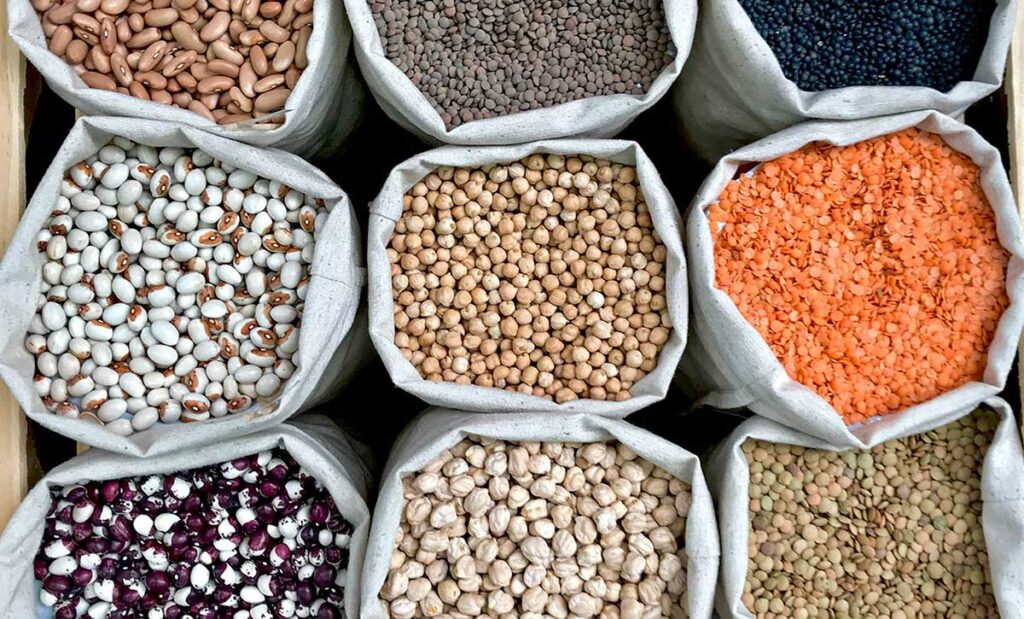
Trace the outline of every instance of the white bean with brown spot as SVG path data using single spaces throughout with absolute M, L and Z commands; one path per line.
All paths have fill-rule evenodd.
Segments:
M 277 199 L 270 195 L 271 182 L 197 150 L 140 145 L 117 137 L 99 153 L 71 167 L 50 218 L 38 235 L 37 246 L 44 259 L 42 288 L 24 347 L 36 357 L 37 385 L 46 408 L 58 415 L 84 419 L 122 435 L 147 429 L 159 422 L 196 421 L 246 410 L 250 405 L 275 399 L 294 370 L 297 336 L 313 252 L 281 241 L 280 231 L 301 227 L 300 212 L 327 213 L 324 202 L 274 182 L 277 191 L 296 196 L 280 204 L 284 212 L 263 235 L 251 231 L 252 218 L 240 209 L 245 201 Z M 235 324 L 258 317 L 264 336 L 257 350 L 247 336 L 241 344 L 229 337 Z M 198 196 L 236 190 L 240 198 L 210 206 Z M 224 213 L 231 213 L 238 219 L 230 234 L 223 235 L 215 230 Z M 222 280 L 241 284 L 241 273 L 262 283 L 258 292 Z M 145 168 L 153 181 L 144 184 L 129 177 L 129 171 Z M 254 238 L 255 245 L 242 261 L 239 243 Z M 132 202 L 125 203 L 122 188 L 131 183 Z M 149 394 L 162 390 L 163 396 L 150 399 Z M 252 356 L 259 364 L 243 362 Z M 203 216 L 210 208 L 216 216 Z

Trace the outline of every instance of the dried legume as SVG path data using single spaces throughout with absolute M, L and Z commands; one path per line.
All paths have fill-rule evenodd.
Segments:
M 686 598 L 687 555 L 682 542 L 691 503 L 690 486 L 618 443 L 517 443 L 470 436 L 425 466 L 421 472 L 404 480 L 405 507 L 389 574 L 380 594 L 394 619 L 440 615 L 539 618 L 549 616 L 636 619 L 643 617 L 687 617 Z
M 42 582 L 41 603 L 53 609 L 55 619 L 82 617 L 173 619 L 189 617 L 208 619 L 271 619 L 278 617 L 341 619 L 344 602 L 344 577 L 348 565 L 351 525 L 340 513 L 331 495 L 284 450 L 273 450 L 215 465 L 168 474 L 89 482 L 53 489 L 53 502 L 34 567 L 36 578 Z
M 986 41 L 989 21 L 996 5 L 995 0 L 954 0 L 942 2 L 922 2 L 911 0 L 890 0 L 886 2 L 851 2 L 844 0 L 739 0 L 758 31 L 774 52 L 785 75 L 804 90 L 817 91 L 861 85 L 923 86 L 946 92 L 962 81 L 972 79 Z
M 950 149 L 938 136 L 917 130 L 909 130 L 843 147 L 817 143 L 765 164 L 731 182 L 708 212 L 714 245 L 716 282 L 769 344 L 791 377 L 821 395 L 850 424 L 913 406 L 983 376 L 989 348 L 1000 317 L 1008 305 L 1005 282 L 1008 254 L 999 243 L 993 213 L 980 184 L 978 168 L 969 158 Z
M 433 104 L 449 130 L 467 122 L 560 104 L 589 97 L 617 94 L 643 95 L 675 55 L 661 1 L 611 0 L 598 4 L 583 2 L 499 0 L 454 1 L 371 0 L 371 8 L 386 56 L 394 63 Z
M 981 409 L 961 420 L 922 435 L 887 442 L 870 450 L 834 452 L 748 440 L 742 449 L 750 464 L 750 508 L 749 569 L 743 597 L 744 606 L 759 619 L 831 617 L 956 617 L 986 619 L 999 616 L 992 587 L 982 523 L 981 467 L 999 421 L 991 410 Z
M 156 0 L 152 2 L 121 0 L 84 1 L 67 0 L 31 0 L 40 18 L 50 51 L 64 59 L 89 86 L 183 108 L 224 125 L 257 119 L 260 125 L 270 127 L 284 122 L 283 106 L 308 63 L 306 48 L 313 28 L 312 0 L 259 1 L 249 0 Z
M 194 422 L 251 409 L 252 403 L 272 401 L 292 374 L 317 230 L 322 229 L 330 208 L 323 201 L 212 157 L 203 151 L 169 147 L 157 148 L 116 138 L 94 156 L 69 168 L 46 226 L 38 235 L 38 247 L 44 258 L 38 310 L 29 327 L 24 346 L 36 357 L 35 387 L 47 409 L 59 415 L 90 420 L 122 436 L 147 429 L 157 423 Z
M 579 398 L 626 400 L 632 386 L 656 367 L 658 355 L 671 331 L 663 273 L 667 252 L 653 226 L 634 167 L 583 156 L 533 155 L 521 161 L 473 169 L 442 167 L 415 184 L 404 197 L 404 210 L 387 250 L 392 269 L 396 345 L 424 378 L 517 391 L 563 402 Z

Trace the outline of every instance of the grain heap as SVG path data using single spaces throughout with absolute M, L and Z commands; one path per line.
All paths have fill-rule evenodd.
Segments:
M 672 331 L 665 293 L 666 250 L 653 226 L 634 167 L 588 157 L 537 154 L 517 162 L 472 169 L 441 167 L 414 185 L 405 196 L 403 215 L 395 226 L 388 250 L 394 295 L 395 344 L 426 379 L 501 388 L 564 402 L 578 398 L 625 400 L 632 386 L 656 367 L 658 355 Z
M 611 0 L 599 3 L 546 0 L 526 2 L 519 0 L 474 0 L 466 3 L 453 0 L 371 0 L 370 4 L 386 56 L 429 98 L 449 130 L 470 121 L 555 105 L 589 97 L 617 94 L 643 95 L 663 69 L 672 62 L 675 52 L 660 0 Z
M 802 89 L 813 92 L 845 87 L 878 85 L 930 87 L 945 93 L 959 82 L 972 79 L 986 41 L 989 21 L 996 5 L 995 0 L 955 0 L 940 2 L 901 0 L 882 2 L 851 2 L 844 0 L 739 0 L 759 33 L 775 53 L 784 74 Z
M 1008 301 L 1005 286 L 1008 253 L 998 242 L 994 215 L 980 183 L 978 167 L 967 157 L 951 149 L 936 135 L 912 129 L 842 147 L 817 143 L 765 164 L 729 183 L 709 212 L 717 287 L 728 294 L 743 315 L 765 339 L 790 376 L 825 399 L 850 424 L 901 410 L 983 377 L 991 340 Z
M 53 610 L 53 619 L 158 617 L 164 619 L 192 617 L 208 619 L 298 617 L 341 619 L 344 602 L 344 574 L 348 567 L 351 524 L 344 519 L 331 495 L 286 452 L 276 449 L 218 464 L 169 474 L 90 482 L 53 489 L 53 501 L 34 566 L 35 576 L 41 583 L 40 602 Z
M 872 616 L 905 619 L 912 617 L 955 617 L 986 619 L 999 616 L 992 587 L 982 521 L 981 467 L 998 425 L 998 416 L 985 408 L 935 431 L 885 443 L 867 451 L 834 452 L 749 440 L 742 445 L 750 470 L 750 505 L 749 570 L 743 597 L 744 606 L 759 619 Z
M 50 50 L 70 64 L 88 86 L 181 107 L 224 125 L 255 119 L 271 126 L 285 122 L 281 111 L 309 61 L 305 52 L 313 29 L 313 0 L 266 1 L 252 0 L 155 0 L 151 3 L 127 0 L 33 0 Z
M 691 502 L 690 486 L 618 443 L 514 443 L 471 436 L 426 465 L 419 474 L 404 479 L 405 506 L 388 577 L 380 593 L 394 619 L 437 616 L 441 614 L 538 619 L 545 616 L 638 619 L 645 617 L 686 618 L 687 555 L 682 542 Z
M 272 401 L 296 370 L 294 362 L 317 230 L 322 230 L 329 210 L 323 201 L 220 160 L 200 150 L 148 146 L 117 137 L 93 156 L 70 167 L 37 243 L 44 260 L 37 312 L 30 324 L 24 347 L 36 357 L 35 387 L 47 410 L 62 416 L 85 419 L 123 436 L 151 428 L 155 423 L 194 422 L 250 410 L 253 403 Z

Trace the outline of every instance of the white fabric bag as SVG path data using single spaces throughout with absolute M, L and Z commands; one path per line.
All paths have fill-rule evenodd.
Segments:
M 815 92 L 804 91 L 784 75 L 776 56 L 758 32 L 738 0 L 701 0 L 700 21 L 691 55 L 676 86 L 675 106 L 682 120 L 684 133 L 699 154 L 712 162 L 734 149 L 804 121 L 821 120 L 854 120 L 912 111 L 933 109 L 954 116 L 960 115 L 971 105 L 998 89 L 1002 81 L 1009 45 L 1012 38 L 1017 0 L 998 0 L 989 27 L 987 40 L 972 80 L 961 82 L 945 94 L 927 87 L 858 86 Z
M 39 604 L 39 585 L 34 576 L 33 563 L 45 530 L 45 520 L 52 504 L 51 489 L 90 481 L 96 481 L 153 474 L 164 474 L 221 463 L 275 448 L 283 448 L 327 490 L 336 503 L 340 514 L 353 526 L 345 585 L 345 612 L 350 619 L 359 617 L 359 596 L 361 571 L 370 525 L 370 515 L 367 499 L 373 480 L 356 446 L 326 417 L 312 415 L 240 438 L 226 440 L 202 452 L 182 450 L 143 460 L 127 455 L 90 450 L 55 468 L 34 487 L 16 512 L 0 538 L 0 607 L 0 616 L 6 619 L 23 619 L 35 616 Z
M 368 297 L 371 338 L 395 385 L 432 404 L 466 410 L 491 412 L 540 411 L 584 412 L 623 417 L 664 398 L 686 342 L 688 297 L 681 217 L 657 170 L 639 145 L 634 142 L 617 140 L 551 140 L 516 146 L 475 148 L 451 146 L 438 148 L 410 158 L 394 168 L 371 206 L 367 247 L 369 276 Z M 472 167 L 492 163 L 510 163 L 536 153 L 583 154 L 634 166 L 655 227 L 668 252 L 665 273 L 668 309 L 673 325 L 671 335 L 659 355 L 657 368 L 635 384 L 631 390 L 632 398 L 621 402 L 580 399 L 560 404 L 540 397 L 494 388 L 425 380 L 394 344 L 395 329 L 390 264 L 386 250 L 403 211 L 403 194 L 438 166 Z
M 753 412 L 839 446 L 860 447 L 882 432 L 914 432 L 953 420 L 958 410 L 975 404 L 1002 391 L 1015 357 L 1024 319 L 1024 239 L 1012 192 L 997 151 L 971 128 L 936 112 L 917 112 L 870 120 L 807 123 L 773 135 L 724 157 L 705 181 L 690 208 L 687 224 L 687 253 L 690 262 L 693 334 L 679 372 L 705 404 L 722 409 L 749 407 Z M 744 318 L 728 295 L 715 286 L 714 256 L 707 211 L 743 164 L 769 161 L 817 141 L 846 145 L 913 127 L 939 135 L 952 148 L 970 157 L 981 169 L 981 184 L 994 212 L 999 241 L 1010 254 L 1006 277 L 1006 289 L 1010 304 L 1000 320 L 990 348 L 983 382 L 972 382 L 910 408 L 848 428 L 839 414 L 815 392 L 791 379 L 761 335 Z
M 985 458 L 981 474 L 983 508 L 982 523 L 990 565 L 993 588 L 1001 616 L 1007 619 L 1024 617 L 1024 568 L 1020 551 L 1024 548 L 1024 453 L 1012 410 L 1002 399 L 990 398 L 984 403 L 999 414 L 1001 420 Z M 789 429 L 765 419 L 753 418 L 740 425 L 714 452 L 708 462 L 708 480 L 718 508 L 722 555 L 720 580 L 715 608 L 724 619 L 753 619 L 741 599 L 748 574 L 750 513 L 749 508 L 749 464 L 742 449 L 743 443 L 749 439 L 834 451 L 846 451 L 848 446 L 832 444 Z M 874 435 L 859 448 L 864 449 L 938 428 L 973 412 L 977 408 L 972 405 L 929 427 L 911 428 L 890 427 Z
M 77 122 L 33 194 L 0 266 L 0 322 L 6 326 L 0 333 L 0 374 L 27 415 L 49 429 L 89 445 L 142 457 L 195 447 L 266 428 L 331 397 L 369 352 L 369 342 L 362 321 L 355 323 L 364 276 L 357 223 L 348 197 L 327 176 L 296 156 L 281 151 L 256 148 L 171 123 L 119 118 L 86 117 Z M 158 146 L 198 147 L 211 155 L 269 179 L 279 179 L 297 190 L 323 199 L 334 208 L 317 242 L 295 360 L 297 370 L 284 386 L 276 403 L 198 423 L 161 424 L 124 438 L 84 420 L 61 417 L 47 411 L 32 385 L 36 359 L 24 348 L 24 337 L 35 312 L 44 257 L 36 248 L 36 235 L 52 211 L 67 168 L 92 155 L 114 136 L 121 136 L 133 141 Z
M 63 59 L 50 52 L 37 13 L 29 0 L 7 0 L 10 36 L 57 94 L 84 114 L 122 116 L 164 121 L 201 128 L 209 133 L 262 147 L 273 147 L 307 156 L 326 156 L 336 151 L 354 128 L 361 116 L 365 92 L 350 57 L 351 31 L 340 0 L 316 0 L 313 4 L 313 28 L 307 48 L 308 64 L 286 102 L 286 122 L 273 130 L 250 127 L 226 128 L 185 109 L 144 100 L 131 96 L 88 87 Z
M 551 138 L 572 137 L 610 137 L 620 132 L 641 113 L 652 106 L 665 95 L 679 76 L 690 51 L 697 19 L 697 0 L 663 0 L 665 18 L 676 52 L 673 61 L 662 70 L 646 94 L 641 96 L 625 94 L 598 96 L 544 108 L 468 122 L 449 131 L 431 102 L 397 66 L 386 56 L 368 0 L 345 0 L 346 9 L 353 29 L 355 51 L 364 79 L 382 109 L 398 124 L 427 142 L 472 145 L 515 144 Z
M 512 441 L 602 442 L 616 439 L 639 455 L 690 484 L 693 502 L 687 519 L 685 543 L 688 552 L 687 597 L 689 616 L 695 619 L 709 619 L 711 613 L 719 560 L 719 550 L 714 509 L 697 456 L 668 441 L 624 421 L 578 414 L 531 413 L 512 415 L 491 415 L 468 413 L 444 409 L 429 409 L 406 428 L 397 440 L 385 469 L 373 516 L 373 524 L 362 581 L 362 599 L 363 619 L 383 619 L 389 616 L 385 604 L 377 597 L 387 577 L 404 506 L 402 478 L 416 473 L 427 463 L 469 435 Z

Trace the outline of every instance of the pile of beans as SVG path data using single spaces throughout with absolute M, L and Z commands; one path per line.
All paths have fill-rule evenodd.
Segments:
M 999 616 L 991 584 L 985 540 L 982 529 L 982 496 L 979 472 L 999 422 L 996 413 L 981 408 L 972 415 L 932 432 L 886 443 L 867 451 L 832 452 L 751 440 L 742 445 L 750 469 L 750 506 L 749 571 L 742 603 L 759 619 L 831 617 L 956 617 L 986 619 Z
M 466 122 L 561 104 L 589 97 L 618 94 L 644 95 L 664 68 L 673 62 L 675 52 L 660 0 L 606 0 L 600 3 L 553 0 L 475 0 L 463 3 L 452 0 L 370 0 L 370 4 L 386 57 L 431 101 L 449 130 Z
M 473 169 L 441 167 L 414 185 L 404 197 L 404 210 L 387 250 L 392 269 L 396 345 L 426 379 L 501 388 L 563 402 L 576 399 L 626 400 L 632 386 L 656 367 L 658 356 L 671 331 L 663 274 L 667 252 L 655 230 L 634 167 L 584 156 L 534 155 L 517 162 Z
M 806 91 L 819 91 L 843 87 L 880 85 L 929 87 L 946 93 L 961 81 L 972 79 L 986 42 L 989 21 L 996 5 L 996 0 L 952 0 L 940 2 L 922 2 L 915 0 L 888 0 L 884 2 L 850 2 L 846 0 L 739 0 L 757 30 L 774 52 L 786 77 Z
M 224 125 L 255 119 L 269 125 L 282 123 L 285 103 L 308 62 L 306 51 L 313 27 L 313 0 L 258 1 L 249 0 L 31 0 L 40 17 L 50 51 L 69 63 L 88 86 L 184 108 Z
M 322 201 L 216 159 L 205 152 L 174 147 L 158 148 L 116 138 L 95 155 L 70 167 L 45 228 L 39 232 L 38 246 L 45 259 L 37 312 L 30 324 L 24 346 L 36 357 L 35 386 L 47 409 L 59 415 L 89 420 L 125 437 L 158 423 L 195 422 L 248 410 L 255 401 L 272 401 L 297 368 L 293 364 L 316 235 L 330 211 Z
M 53 502 L 34 567 L 36 578 L 42 582 L 41 603 L 53 609 L 54 619 L 94 618 L 205 619 L 271 619 L 278 617 L 341 619 L 344 602 L 344 586 L 352 527 L 340 514 L 332 497 L 283 450 L 274 450 L 216 465 L 167 474 L 85 483 L 53 490 Z
M 937 135 L 912 129 L 842 147 L 817 143 L 763 165 L 729 183 L 709 212 L 717 287 L 728 294 L 743 315 L 766 340 L 791 377 L 823 397 L 850 424 L 910 407 L 984 376 L 990 343 L 1009 301 L 1004 288 L 1009 255 L 998 241 L 994 215 L 980 184 L 978 167 L 967 157 L 950 149 Z
M 472 436 L 446 451 L 416 475 L 404 479 L 405 506 L 388 577 L 380 593 L 393 618 L 453 616 L 519 617 L 525 619 L 587 617 L 638 619 L 645 617 L 685 618 L 687 557 L 682 540 L 691 503 L 690 486 L 617 443 L 514 443 Z

